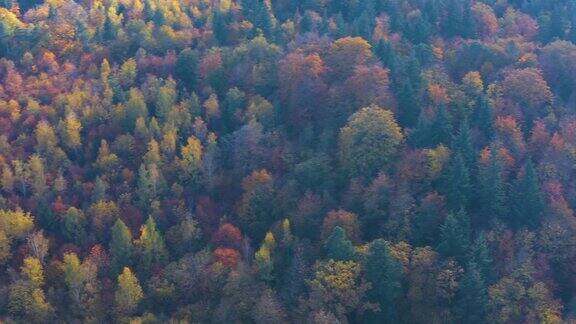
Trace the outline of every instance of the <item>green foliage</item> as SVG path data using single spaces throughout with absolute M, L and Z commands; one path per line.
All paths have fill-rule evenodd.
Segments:
M 445 185 L 446 194 L 450 208 L 453 210 L 458 210 L 462 208 L 466 208 L 469 204 L 472 193 L 471 181 L 470 176 L 470 172 L 462 155 L 460 152 L 456 152 L 456 155 L 452 159 L 447 169 Z
M 74 207 L 70 207 L 66 212 L 64 216 L 64 235 L 68 240 L 72 241 L 81 246 L 85 244 L 87 240 L 86 221 L 85 217 L 82 211 Z
M 132 315 L 137 309 L 140 302 L 144 296 L 142 289 L 137 278 L 128 267 L 124 267 L 121 274 L 118 277 L 118 287 L 115 294 L 115 311 L 121 316 Z
M 458 258 L 461 260 L 465 255 L 470 244 L 471 227 L 469 217 L 464 209 L 460 209 L 456 214 L 450 213 L 446 218 L 444 223 L 441 227 L 440 243 L 438 247 L 438 251 L 447 256 L 453 256 Z
M 111 230 L 110 250 L 111 258 L 111 273 L 114 274 L 119 273 L 124 267 L 132 264 L 134 253 L 134 247 L 132 241 L 132 235 L 129 229 L 121 219 L 117 219 Z
M 177 58 L 175 67 L 176 71 L 175 78 L 187 89 L 193 89 L 197 82 L 199 77 L 198 75 L 199 53 L 196 51 L 189 48 L 186 48 L 179 53 Z
M 576 125 L 573 112 L 576 84 L 576 1 L 368 0 L 72 1 L 0 0 L 0 318 L 7 323 L 154 323 L 158 322 L 209 323 L 569 323 L 574 318 L 576 241 L 574 170 L 576 163 Z
M 140 236 L 137 242 L 137 245 L 139 249 L 139 260 L 140 268 L 144 274 L 148 274 L 154 266 L 161 266 L 168 259 L 168 253 L 163 238 L 157 228 L 154 218 L 150 215 L 144 225 L 142 225 L 140 232 Z
M 377 172 L 386 167 L 391 163 L 397 150 L 403 139 L 403 135 L 399 126 L 397 125 L 392 112 L 388 111 L 376 106 L 372 106 L 363 108 L 351 116 L 348 121 L 347 125 L 340 130 L 339 156 L 342 167 L 350 176 L 363 176 L 368 178 L 374 176 Z
M 517 179 L 515 183 L 513 184 L 510 196 L 512 206 L 511 215 L 512 223 L 517 226 L 525 225 L 531 228 L 536 228 L 540 223 L 545 207 L 543 194 L 540 189 L 538 181 L 532 162 L 528 161 L 525 166 L 523 175 Z
M 363 267 L 366 274 L 366 279 L 372 285 L 367 294 L 369 299 L 374 302 L 378 303 L 379 309 L 373 315 L 373 320 L 382 323 L 394 323 L 398 320 L 397 307 L 398 299 L 401 293 L 402 266 L 392 255 L 390 249 L 387 243 L 381 239 L 377 239 L 370 244 L 367 254 L 363 263 Z
M 346 233 L 344 229 L 339 226 L 333 228 L 331 235 L 326 239 L 325 245 L 326 255 L 327 259 L 332 259 L 338 261 L 344 261 L 353 260 L 355 256 L 354 246 L 353 246 L 351 241 L 346 238 Z
M 488 309 L 488 294 L 485 282 L 477 268 L 475 263 L 469 263 L 466 271 L 461 283 L 461 286 L 458 293 L 460 296 L 457 306 L 461 321 L 468 323 L 484 323 L 487 321 Z
M 493 145 L 490 149 L 490 153 L 489 160 L 486 165 L 480 167 L 478 182 L 479 186 L 479 200 L 482 212 L 482 222 L 486 223 L 495 219 L 502 219 L 506 213 L 506 206 L 505 208 L 507 189 L 507 184 L 505 181 L 503 173 L 503 163 L 500 156 L 500 145 Z

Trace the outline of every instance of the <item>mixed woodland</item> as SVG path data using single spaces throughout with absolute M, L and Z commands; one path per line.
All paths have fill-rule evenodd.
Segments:
M 0 322 L 18 323 L 566 323 L 576 321 L 576 0 L 0 0 Z

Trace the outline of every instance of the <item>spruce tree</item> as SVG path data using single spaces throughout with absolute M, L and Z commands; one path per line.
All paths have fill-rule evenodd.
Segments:
M 460 316 L 460 322 L 475 324 L 486 323 L 487 319 L 488 303 L 489 302 L 487 288 L 481 274 L 478 270 L 475 263 L 469 263 L 463 278 L 461 284 L 458 294 L 457 309 Z
M 490 251 L 484 234 L 480 233 L 478 236 L 470 246 L 467 259 L 469 263 L 474 263 L 476 266 L 476 268 L 480 273 L 486 284 L 490 284 L 494 276 L 493 275 L 492 260 L 490 255 Z
M 452 150 L 460 153 L 464 160 L 468 169 L 469 170 L 473 170 L 475 165 L 476 157 L 476 153 L 473 146 L 468 121 L 464 120 L 461 124 L 457 134 L 452 141 Z
M 452 137 L 452 128 L 449 114 L 444 105 L 441 105 L 437 110 L 433 121 L 431 125 L 431 131 L 430 135 L 432 140 L 432 146 L 435 146 L 439 144 L 450 144 Z
M 413 127 L 417 124 L 420 111 L 420 107 L 417 100 L 418 99 L 417 94 L 410 80 L 406 79 L 405 81 L 402 81 L 397 92 L 398 94 L 397 96 L 398 102 L 402 109 L 399 113 L 398 119 L 400 124 L 404 127 Z
M 112 229 L 110 245 L 111 261 L 111 273 L 114 275 L 120 272 L 123 267 L 131 265 L 134 252 L 132 240 L 132 235 L 129 229 L 121 219 L 117 219 Z
M 455 214 L 452 213 L 447 216 L 445 221 L 441 228 L 440 243 L 437 250 L 444 255 L 455 257 L 459 260 L 463 260 L 470 244 L 470 231 L 471 233 L 470 222 L 468 216 L 464 209 L 460 209 L 460 211 Z
M 544 200 L 532 162 L 529 159 L 524 168 L 524 174 L 515 181 L 511 195 L 511 211 L 512 215 L 511 220 L 513 225 L 517 227 L 523 226 L 527 226 L 530 228 L 536 228 L 540 223 L 545 206 Z
M 486 96 L 482 95 L 477 99 L 475 108 L 474 117 L 475 122 L 474 125 L 480 129 L 484 136 L 487 140 L 491 140 L 494 134 L 493 123 L 493 116 L 492 109 Z
M 333 259 L 337 261 L 348 261 L 354 259 L 355 252 L 353 245 L 351 241 L 347 239 L 346 234 L 344 229 L 337 225 L 332 231 L 331 235 L 327 239 L 325 245 L 327 259 Z
M 449 207 L 453 210 L 457 210 L 461 208 L 467 208 L 471 194 L 470 176 L 470 172 L 461 153 L 457 152 L 455 156 L 451 161 L 447 170 L 445 185 L 446 195 Z
M 151 215 L 146 222 L 141 228 L 141 233 L 138 242 L 140 250 L 140 270 L 145 274 L 149 274 L 153 267 L 161 264 L 166 260 L 168 256 L 165 244 L 160 232 L 158 231 L 156 223 Z
M 370 246 L 363 265 L 366 274 L 366 278 L 372 285 L 367 294 L 371 301 L 377 303 L 379 307 L 379 311 L 369 315 L 369 318 L 374 320 L 379 323 L 396 323 L 398 319 L 396 311 L 397 307 L 396 303 L 397 299 L 401 292 L 401 286 L 402 268 L 399 262 L 391 255 L 389 247 L 383 239 L 376 239 Z
M 483 217 L 480 222 L 487 223 L 496 219 L 502 219 L 506 212 L 506 184 L 503 173 L 503 164 L 499 155 L 500 145 L 496 144 L 491 146 L 490 151 L 490 155 L 488 163 L 480 169 L 478 182 L 480 188 L 479 192 L 480 206 L 479 205 Z

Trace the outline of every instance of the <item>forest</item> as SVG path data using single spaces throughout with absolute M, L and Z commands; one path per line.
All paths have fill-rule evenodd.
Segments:
M 456 323 L 576 323 L 576 0 L 0 0 L 0 323 L 319 323 L 400 323 L 417 324 Z

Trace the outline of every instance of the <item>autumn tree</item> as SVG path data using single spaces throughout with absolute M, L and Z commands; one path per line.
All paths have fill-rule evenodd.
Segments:
M 100 311 L 99 288 L 96 277 L 97 273 L 97 266 L 89 260 L 81 262 L 75 253 L 66 253 L 63 258 L 62 269 L 65 283 L 67 287 L 69 300 L 71 303 L 70 308 L 72 316 L 89 319 L 101 318 L 101 315 L 97 313 Z
M 33 257 L 39 260 L 43 265 L 48 254 L 49 245 L 49 241 L 44 235 L 44 233 L 41 229 L 40 231 L 36 231 L 29 234 L 26 238 L 27 246 L 31 253 Z
M 29 173 L 30 185 L 35 196 L 41 199 L 48 189 L 46 182 L 44 160 L 40 156 L 35 154 L 30 157 L 26 167 L 27 167 L 27 172 Z
M 322 239 L 326 239 L 332 232 L 335 227 L 338 226 L 345 230 L 347 236 L 354 242 L 359 242 L 361 233 L 357 215 L 353 213 L 343 210 L 335 210 L 329 212 L 325 219 L 324 217 L 321 231 L 321 235 Z
M 242 187 L 244 191 L 240 200 L 238 208 L 239 217 L 242 227 L 246 229 L 257 239 L 263 238 L 265 231 L 276 218 L 277 214 L 274 207 L 274 180 L 271 174 L 266 170 L 256 170 L 242 180 Z
M 340 161 L 343 168 L 350 176 L 355 176 L 372 177 L 379 171 L 389 165 L 404 137 L 400 128 L 396 123 L 392 112 L 383 109 L 377 106 L 369 106 L 362 109 L 352 115 L 349 119 L 347 125 L 340 130 L 339 153 Z
M 63 121 L 61 121 L 59 126 L 61 134 L 63 144 L 68 148 L 72 150 L 78 149 L 81 145 L 81 136 L 82 124 L 74 113 L 70 113 Z
M 188 138 L 187 142 L 181 149 L 181 158 L 179 161 L 180 167 L 182 171 L 181 176 L 184 180 L 190 182 L 188 183 L 195 184 L 199 179 L 202 159 L 203 157 L 203 148 L 202 143 L 195 137 L 193 136 Z
M 14 211 L 4 210 L 0 210 L 0 264 L 4 264 L 8 260 L 11 255 L 11 247 L 17 242 L 25 238 L 30 233 L 34 226 L 33 217 L 28 213 L 23 212 L 23 211 L 19 209 Z
M 274 268 L 274 264 L 273 253 L 275 253 L 276 243 L 274 236 L 271 232 L 268 232 L 265 237 L 264 241 L 258 250 L 255 255 L 255 259 L 259 274 L 262 279 L 269 281 L 273 279 L 272 274 Z
M 490 37 L 491 36 L 498 31 L 498 20 L 493 10 L 490 6 L 483 3 L 477 3 L 472 6 L 471 11 L 472 19 L 474 26 L 474 32 L 477 37 L 482 38 Z
M 141 300 L 144 296 L 142 289 L 137 278 L 128 267 L 124 267 L 122 273 L 118 277 L 117 281 L 118 283 L 118 287 L 115 293 L 115 311 L 121 316 L 128 316 L 134 314 L 137 310 Z
M 147 105 L 143 96 L 139 89 L 135 88 L 131 88 L 129 92 L 129 97 L 126 103 L 126 114 L 125 127 L 128 129 L 133 129 L 136 125 L 137 120 L 140 118 L 144 119 L 148 118 L 148 110 Z
M 365 282 L 360 273 L 361 269 L 360 265 L 353 261 L 345 261 L 327 260 L 329 261 L 318 263 L 315 267 L 315 271 L 313 277 L 309 283 L 311 291 L 307 302 L 310 308 L 317 311 L 323 310 L 330 312 L 335 315 L 338 321 L 346 321 L 348 316 L 351 312 L 361 310 L 365 305 L 365 298 L 369 285 Z
M 345 37 L 334 41 L 331 47 L 329 56 L 327 60 L 329 65 L 331 74 L 335 77 L 344 80 L 349 76 L 357 65 L 363 65 L 372 57 L 371 46 L 367 41 L 360 37 Z
M 543 114 L 539 111 L 543 105 L 549 103 L 552 97 L 552 93 L 546 81 L 539 70 L 532 68 L 526 68 L 528 69 L 516 70 L 511 71 L 506 77 L 503 82 L 503 90 L 505 95 L 522 106 L 525 106 L 524 112 L 529 119 L 530 125 L 535 118 Z
M 322 77 L 327 69 L 324 62 L 318 53 L 314 53 L 306 55 L 299 53 L 290 53 L 280 60 L 278 71 L 280 97 L 286 105 L 287 110 L 286 117 L 289 124 L 294 127 L 301 127 L 303 123 L 309 123 L 323 117 L 327 114 L 320 108 L 325 101 L 325 95 L 327 90 L 327 86 Z M 316 106 L 316 110 L 311 108 Z
M 91 219 L 92 227 L 96 233 L 101 236 L 105 235 L 106 230 L 118 219 L 120 211 L 116 203 L 112 201 L 101 200 L 89 206 L 88 213 Z
M 285 311 L 280 302 L 276 296 L 273 290 L 267 288 L 261 295 L 259 299 L 256 303 L 253 312 L 253 316 L 255 323 L 259 324 L 272 323 L 279 323 L 287 321 L 287 316 Z
M 43 268 L 39 260 L 33 257 L 26 257 L 21 268 L 20 278 L 10 286 L 9 296 L 8 310 L 10 314 L 25 321 L 40 322 L 49 321 L 54 314 L 54 309 L 46 300 L 43 288 L 44 284 L 44 277 Z

